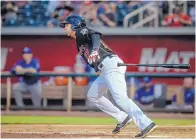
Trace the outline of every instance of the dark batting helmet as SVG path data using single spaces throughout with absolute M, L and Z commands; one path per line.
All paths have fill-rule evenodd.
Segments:
M 66 27 L 65 26 L 65 24 L 71 24 L 72 31 L 73 29 L 74 31 L 82 27 L 86 26 L 85 19 L 82 17 L 78 15 L 70 15 L 68 16 L 67 16 L 65 20 L 58 25 L 62 28 Z

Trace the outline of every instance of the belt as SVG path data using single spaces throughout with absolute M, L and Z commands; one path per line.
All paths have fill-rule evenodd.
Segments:
M 111 59 L 113 57 L 117 57 L 117 55 L 109 55 L 108 57 Z
M 104 59 L 103 57 L 103 60 L 108 57 L 111 59 L 111 58 L 116 57 L 118 56 L 116 55 L 109 55 L 110 56 L 106 56 Z M 98 66 L 98 68 L 101 72 L 101 68 L 102 69 L 104 65 L 103 66 L 102 61 Z

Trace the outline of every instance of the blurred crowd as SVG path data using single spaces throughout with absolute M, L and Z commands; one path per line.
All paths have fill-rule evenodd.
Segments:
M 112 27 L 123 26 L 123 21 L 126 15 L 144 6 L 151 2 L 146 0 L 130 1 L 125 1 L 121 0 L 113 1 L 60 1 L 56 0 L 46 1 L 33 1 L 27 0 L 29 1 L 1 1 L 1 14 L 2 26 L 46 26 L 51 27 L 58 26 L 59 22 L 63 21 L 68 15 L 73 14 L 78 14 L 82 16 L 86 19 L 88 25 L 97 27 L 102 26 Z M 182 6 L 176 3 L 172 13 L 169 12 L 169 1 L 160 1 L 158 2 L 154 2 L 156 7 L 157 5 L 159 9 L 159 26 L 194 26 L 195 22 L 195 1 L 187 1 L 187 11 L 182 11 Z M 139 22 L 139 14 L 129 19 L 129 25 Z M 154 13 L 149 9 L 144 11 L 142 19 Z M 144 26 L 153 26 L 153 22 L 150 22 Z

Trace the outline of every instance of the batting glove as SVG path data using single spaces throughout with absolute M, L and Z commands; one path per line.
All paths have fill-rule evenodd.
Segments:
M 91 64 L 97 60 L 101 59 L 100 58 L 99 53 L 98 55 L 98 51 L 93 50 L 89 56 L 88 59 L 89 64 Z

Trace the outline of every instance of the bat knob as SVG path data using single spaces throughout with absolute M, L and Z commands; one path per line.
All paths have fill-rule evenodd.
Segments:
M 122 66 L 122 63 L 117 63 L 117 67 L 118 67 Z

